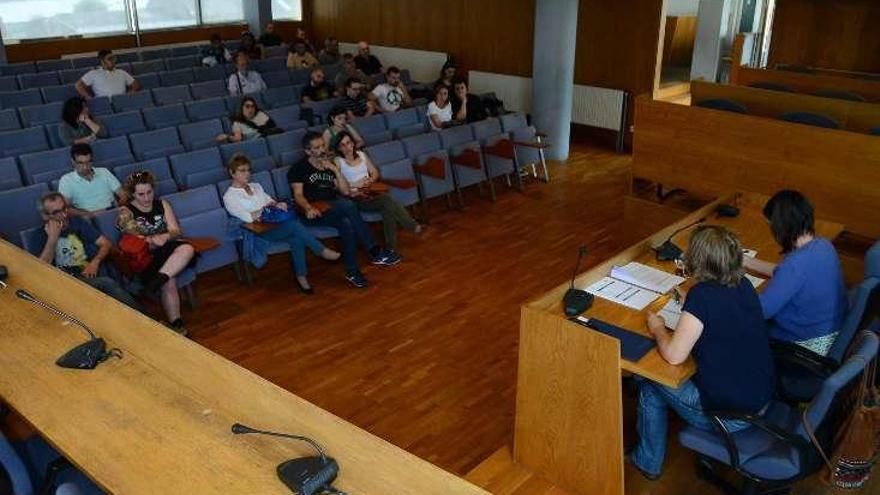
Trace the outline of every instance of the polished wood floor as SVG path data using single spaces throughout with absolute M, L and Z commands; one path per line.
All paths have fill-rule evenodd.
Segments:
M 479 198 L 476 191 L 467 191 L 464 210 L 448 210 L 441 200 L 433 204 L 430 228 L 419 238 L 403 232 L 399 245 L 405 261 L 396 267 L 365 267 L 371 286 L 365 290 L 349 288 L 340 265 L 310 258 L 310 279 L 318 294 L 306 297 L 295 289 L 286 255 L 274 255 L 268 266 L 256 274 L 252 288 L 238 284 L 231 269 L 200 275 L 196 285 L 199 307 L 184 314 L 192 339 L 296 394 L 389 441 L 456 474 L 465 475 L 481 462 L 512 443 L 519 315 L 519 305 L 570 277 L 579 244 L 586 244 L 590 251 L 585 267 L 613 255 L 632 237 L 631 226 L 621 221 L 630 181 L 630 156 L 576 144 L 567 165 L 551 165 L 551 183 L 529 182 L 525 194 L 501 186 L 496 204 Z M 720 493 L 694 478 L 692 457 L 671 441 L 664 479 L 653 484 L 627 471 L 628 493 Z M 627 441 L 633 441 L 634 405 L 627 397 Z M 824 493 L 813 483 L 807 483 L 798 493 Z

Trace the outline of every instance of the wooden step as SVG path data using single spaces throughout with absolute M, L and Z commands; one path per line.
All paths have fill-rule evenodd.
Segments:
M 512 458 L 510 450 L 507 446 L 504 446 L 482 462 L 465 476 L 467 480 L 485 489 L 495 495 L 571 495 L 571 493 L 560 488 L 529 469 L 516 463 Z

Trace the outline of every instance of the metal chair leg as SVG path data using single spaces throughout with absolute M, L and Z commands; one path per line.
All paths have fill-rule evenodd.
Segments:
M 191 283 L 185 287 L 185 292 L 187 296 L 188 303 L 191 310 L 196 310 L 197 306 L 197 303 L 193 288 Z
M 454 189 L 457 197 L 458 204 L 460 209 L 464 208 L 464 203 L 460 185 L 458 174 L 455 166 L 450 163 L 449 165 L 453 180 Z
M 423 183 L 421 175 L 416 171 L 414 171 L 417 187 L 417 192 L 419 199 L 419 203 L 422 217 L 422 221 L 427 224 L 430 223 L 429 214 L 429 208 L 425 196 Z
M 492 202 L 496 202 L 497 199 L 495 189 L 494 182 L 491 176 L 489 162 L 486 154 L 482 152 L 484 174 L 488 183 L 490 191 L 490 198 Z

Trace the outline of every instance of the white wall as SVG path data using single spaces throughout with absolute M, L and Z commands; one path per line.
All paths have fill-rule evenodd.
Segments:
M 667 16 L 696 16 L 697 14 L 700 0 L 667 0 Z

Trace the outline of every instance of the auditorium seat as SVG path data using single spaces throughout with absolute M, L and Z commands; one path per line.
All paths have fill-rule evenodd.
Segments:
M 19 171 L 14 158 L 10 157 L 0 159 L 0 191 L 5 191 L 22 187 L 23 185 Z
M 458 192 L 459 186 L 455 172 L 451 168 L 449 155 L 443 147 L 438 133 L 432 132 L 405 138 L 399 142 L 386 143 L 368 148 L 371 158 L 377 154 L 388 155 L 388 149 L 394 149 L 393 143 L 402 143 L 406 156 L 412 160 L 414 172 L 421 186 L 421 198 L 427 199 L 453 192 Z M 393 160 L 383 159 L 381 160 L 384 164 Z M 397 155 L 393 154 L 394 161 L 398 159 Z M 460 194 L 458 200 L 461 201 Z
M 204 43 L 200 44 L 196 44 L 171 47 L 170 50 L 171 52 L 170 57 L 177 58 L 188 56 L 200 56 L 202 49 L 207 45 Z
M 484 158 L 481 152 L 481 146 L 474 136 L 472 126 L 464 125 L 445 129 L 439 132 L 442 146 L 449 154 L 452 165 L 456 172 L 456 176 L 459 182 L 459 188 L 467 187 L 485 181 L 489 181 L 490 199 L 495 200 L 494 184 L 488 180 Z
M 70 59 L 55 59 L 51 60 L 41 60 L 36 62 L 36 68 L 38 72 L 51 72 L 72 69 L 73 67 L 72 63 Z
M 56 123 L 61 121 L 62 105 L 64 104 L 60 102 L 51 103 L 32 106 L 20 107 L 19 113 L 23 127 L 29 127 L 51 123 Z
M 238 153 L 242 153 L 253 161 L 258 158 L 270 157 L 265 139 L 251 139 L 251 140 L 234 143 L 225 144 L 220 146 L 220 150 L 223 164 L 227 163 L 234 154 Z
M 189 151 L 212 147 L 217 145 L 216 137 L 224 133 L 222 125 L 219 119 L 211 119 L 192 123 L 179 125 L 178 128 L 183 145 Z
M 72 64 L 74 69 L 91 69 L 97 67 L 99 64 L 96 57 L 78 57 L 72 59 Z M 117 53 L 117 61 L 119 56 Z
M 814 96 L 858 102 L 866 102 L 865 97 L 857 93 L 851 91 L 827 89 L 814 92 Z
M 153 49 L 145 49 L 140 52 L 140 59 L 143 61 L 150 61 L 161 60 L 171 57 L 171 52 L 169 49 L 161 48 L 155 48 Z
M 771 82 L 758 82 L 749 85 L 750 87 L 760 89 L 783 92 L 794 93 L 798 92 L 793 88 L 783 84 Z
M 191 69 L 199 64 L 199 57 L 195 55 L 187 55 L 185 56 L 178 56 L 166 59 L 166 65 L 169 70 L 175 70 L 187 68 Z
M 75 84 L 62 84 L 64 85 L 50 86 L 41 88 L 43 98 L 47 103 L 58 102 L 63 102 L 70 98 L 74 97 L 78 95 Z
M 226 80 L 226 74 L 224 66 L 218 65 L 211 67 L 198 67 L 193 69 L 194 77 L 195 81 L 200 82 L 215 80 Z
M 10 64 L 0 65 L 0 75 L 6 76 L 11 75 L 27 74 L 36 72 L 36 68 L 33 62 L 21 62 L 19 63 L 14 63 Z
M 732 100 L 719 98 L 717 99 L 708 99 L 697 102 L 695 106 L 710 109 L 735 113 L 744 114 L 748 114 L 747 108 L 741 104 Z
M 227 96 L 227 90 L 226 86 L 222 80 L 208 80 L 210 81 L 198 82 L 190 83 L 190 90 L 193 97 L 198 100 L 221 97 Z
M 285 43 L 280 45 L 267 47 L 265 49 L 265 54 L 266 58 L 285 57 L 289 49 Z
M 194 121 L 199 121 L 213 119 L 228 116 L 229 112 L 226 107 L 225 102 L 223 98 L 212 98 L 203 100 L 190 102 L 185 103 L 185 107 L 190 120 Z
M 383 143 L 393 139 L 392 131 L 387 128 L 385 118 L 382 114 L 378 114 L 367 117 L 357 118 L 352 122 L 352 126 L 356 129 L 363 139 L 366 146 Z
M 149 90 L 143 90 L 138 92 L 114 96 L 111 100 L 112 106 L 115 112 L 125 112 L 154 106 L 152 96 Z
M 7 92 L 0 92 L 0 108 L 15 108 L 32 105 L 38 105 L 43 103 L 43 101 L 40 89 L 36 88 Z
M 307 123 L 300 119 L 300 106 L 296 105 L 292 105 L 284 107 L 268 109 L 264 111 L 273 119 L 277 126 L 285 131 L 289 131 L 306 127 Z
M 492 146 L 504 141 L 509 141 L 509 136 L 502 131 L 499 120 L 494 118 L 483 120 L 471 124 L 474 134 L 474 138 L 479 141 L 483 150 L 485 163 L 490 177 L 498 177 L 503 175 L 507 175 L 509 185 L 509 174 L 513 173 L 519 178 L 519 169 L 515 159 L 499 155 L 491 152 Z
M 188 187 L 188 175 L 200 172 L 219 169 L 223 170 L 224 164 L 219 149 L 215 147 L 171 155 L 169 158 L 172 173 L 178 185 L 182 187 Z
M 197 187 L 165 196 L 162 198 L 170 203 L 175 214 L 179 218 L 191 216 L 213 210 L 223 208 L 220 197 L 214 184 Z
M 291 85 L 290 78 L 287 70 L 281 70 L 261 74 L 262 77 L 268 88 L 277 88 Z
M 141 86 L 141 92 L 149 92 L 150 90 L 158 88 L 162 86 L 158 73 L 148 73 L 137 76 L 137 79 Z
M 19 130 L 8 131 L 0 133 L 0 157 L 15 157 L 22 154 L 48 150 L 50 147 L 43 127 L 32 127 Z
M 291 83 L 295 85 L 307 85 L 310 81 L 310 77 L 311 69 L 307 68 L 299 68 L 295 69 L 289 69 L 288 71 Z M 330 80 L 328 79 L 325 74 L 325 80 Z
M 180 142 L 178 132 L 176 128 L 172 127 L 136 134 L 130 134 L 129 138 L 134 156 L 141 161 L 174 154 L 186 151 Z
M 0 92 L 6 92 L 17 91 L 20 89 L 18 85 L 18 81 L 16 76 L 0 76 Z
M 825 115 L 809 112 L 792 112 L 781 114 L 779 118 L 784 121 L 801 124 L 830 129 L 840 129 L 840 124 L 833 119 Z
M 113 110 L 110 98 L 108 97 L 96 97 L 88 100 L 87 104 L 91 113 L 97 116 L 107 115 L 113 113 Z
M 58 76 L 57 72 L 40 72 L 42 73 L 26 74 L 22 74 L 18 76 L 19 82 L 19 87 L 23 89 L 40 88 L 48 86 L 53 86 L 60 85 L 61 82 Z
M 71 162 L 70 152 L 68 148 L 58 149 L 24 154 L 19 156 L 18 159 L 21 166 L 21 171 L 25 184 L 30 185 L 41 183 L 49 183 L 53 180 L 59 178 L 64 174 L 73 170 Z
M 77 82 L 91 67 L 89 68 L 76 68 L 68 70 L 59 71 L 59 78 L 62 84 L 72 84 Z
M 66 148 L 69 146 L 62 141 L 59 134 L 59 129 L 62 123 L 49 123 L 44 126 L 50 148 L 55 149 L 62 148 Z
M 396 138 L 400 139 L 426 132 L 426 127 L 423 121 L 420 120 L 416 108 L 408 108 L 393 112 L 383 114 L 386 120 L 387 128 L 391 130 Z
M 277 163 L 283 166 L 291 166 L 303 159 L 305 156 L 301 143 L 302 139 L 307 131 L 306 129 L 296 129 L 282 134 L 278 134 L 270 136 L 266 139 L 271 155 Z
M 32 185 L 0 192 L 0 202 L 4 207 L 0 209 L 0 234 L 8 241 L 20 247 L 21 243 L 20 232 L 41 225 L 43 220 L 41 215 L 37 208 L 40 198 L 49 191 L 45 183 Z
M 232 95 L 224 98 L 229 115 L 233 115 L 239 111 L 239 107 L 242 96 L 236 95 Z M 266 109 L 267 107 L 264 101 L 262 93 L 253 93 L 246 95 L 254 99 L 260 109 Z
M 313 102 L 303 103 L 302 107 L 311 109 L 313 114 L 316 119 L 311 124 L 327 124 L 328 119 L 328 115 L 334 107 L 340 104 L 341 98 L 338 97 L 318 102 Z
M 156 88 L 151 91 L 156 104 L 160 106 L 191 101 L 193 98 L 189 91 L 189 86 L 185 85 Z
M 117 58 L 117 67 L 121 64 L 127 66 L 131 63 L 140 61 L 141 59 L 139 53 L 136 51 L 132 51 L 128 52 L 116 52 L 115 54 Z
M 117 113 L 101 117 L 101 121 L 105 128 L 109 137 L 123 136 L 134 133 L 146 132 L 147 128 L 143 119 L 142 113 L 138 110 Z
M 298 105 L 301 100 L 300 86 L 286 85 L 288 86 L 271 88 L 271 87 L 263 92 L 263 97 L 268 108 L 277 108 L 292 105 Z
M 197 274 L 231 265 L 235 271 L 237 278 L 241 279 L 238 250 L 235 244 L 236 239 L 229 235 L 228 215 L 224 208 L 217 208 L 204 212 L 191 215 L 181 215 L 177 213 L 177 209 L 173 207 L 177 215 L 182 235 L 190 237 L 202 237 L 214 239 L 220 242 L 219 246 L 201 253 L 194 267 Z M 206 186 L 216 194 L 216 187 L 211 184 Z
M 159 75 L 161 86 L 166 87 L 185 85 L 195 82 L 194 75 L 191 68 L 183 68 L 185 69 L 172 70 L 160 72 Z
M 124 183 L 131 174 L 141 171 L 149 171 L 153 175 L 157 182 L 169 180 L 173 180 L 167 157 L 162 157 L 145 161 L 119 166 L 113 169 L 113 173 L 119 181 Z
M 290 169 L 290 166 L 285 166 L 273 169 L 270 173 L 275 190 L 275 194 L 274 198 L 278 200 L 292 200 L 293 198 L 292 191 L 288 182 L 287 175 Z
M 871 135 L 880 136 L 880 126 L 879 126 L 871 129 L 869 133 Z
M 131 75 L 136 77 L 142 74 L 157 72 L 161 72 L 166 70 L 164 60 L 160 59 L 150 60 L 138 62 L 131 62 Z
M 16 130 L 21 128 L 21 124 L 19 120 L 18 113 L 15 109 L 8 109 L 4 110 L 0 110 L 0 132 L 12 130 Z
M 166 105 L 161 107 L 145 108 L 142 112 L 144 120 L 148 128 L 153 130 L 165 127 L 176 126 L 189 123 L 190 122 L 183 104 L 179 104 Z
M 286 70 L 286 59 L 282 57 L 278 57 L 274 58 L 269 58 L 257 60 L 252 60 L 250 64 L 252 69 L 260 73 L 261 75 L 272 72 Z
M 128 138 L 124 136 L 114 137 L 115 138 L 100 139 L 92 143 L 93 161 L 95 166 L 111 168 L 120 165 L 130 164 L 136 161 L 133 156 L 129 145 Z

